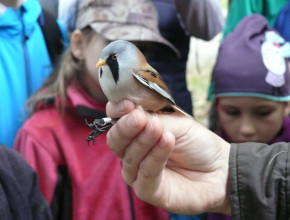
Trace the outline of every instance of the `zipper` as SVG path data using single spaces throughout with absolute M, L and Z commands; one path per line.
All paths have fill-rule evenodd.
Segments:
M 129 185 L 127 185 L 128 194 L 129 198 L 130 209 L 131 217 L 132 220 L 136 220 L 134 206 L 133 197 L 131 189 Z
M 27 92 L 27 96 L 29 97 L 32 93 L 32 91 L 30 79 L 31 74 L 30 67 L 30 61 L 28 52 L 27 45 L 26 41 L 28 40 L 28 35 L 27 37 L 26 33 L 25 25 L 23 19 L 24 10 L 22 5 L 20 8 L 20 13 L 19 17 L 22 27 L 22 44 L 24 60 L 24 65 L 26 78 Z

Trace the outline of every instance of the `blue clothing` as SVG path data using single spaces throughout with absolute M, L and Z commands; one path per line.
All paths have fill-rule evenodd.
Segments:
M 190 44 L 190 36 L 187 35 L 184 30 L 181 26 L 179 19 L 178 19 L 174 1 L 172 0 L 151 0 L 158 12 L 159 18 L 159 29 L 162 36 L 175 46 L 179 51 L 182 57 L 178 58 L 173 54 L 171 54 L 165 49 L 159 45 L 155 45 L 149 48 L 151 51 L 148 58 L 148 63 L 160 73 L 162 77 L 169 89 L 173 98 L 178 106 L 188 113 L 192 115 L 193 113 L 192 108 L 193 110 L 191 95 L 187 88 L 186 79 L 186 64 L 187 62 Z
M 172 214 L 171 212 L 170 216 L 170 220 L 208 220 L 206 219 L 207 215 L 206 214 L 194 215 L 184 215 Z
M 290 0 L 281 10 L 278 15 L 275 22 L 273 27 L 277 30 L 286 41 L 290 42 L 290 6 Z
M 11 148 L 12 148 L 14 139 L 18 130 L 26 118 L 27 114 L 25 108 L 25 103 L 29 96 L 36 92 L 40 87 L 52 70 L 52 64 L 50 59 L 42 32 L 37 20 L 41 12 L 40 3 L 36 0 L 26 0 L 18 9 L 8 8 L 0 15 L 0 86 L 1 90 L 0 123 L 0 143 Z M 68 36 L 64 27 L 59 24 L 63 35 L 64 40 L 68 41 Z

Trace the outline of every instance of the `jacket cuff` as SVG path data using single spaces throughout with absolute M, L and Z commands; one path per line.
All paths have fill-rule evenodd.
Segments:
M 290 195 L 289 189 L 290 185 L 289 166 L 289 143 L 279 143 L 271 145 L 252 143 L 244 143 L 242 144 L 232 144 L 230 154 L 229 168 L 230 176 L 230 198 L 232 219 L 288 219 L 290 215 L 290 205 L 289 201 Z

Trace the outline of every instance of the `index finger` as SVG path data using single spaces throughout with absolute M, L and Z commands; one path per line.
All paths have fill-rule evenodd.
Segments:
M 141 132 L 145 126 L 147 121 L 147 117 L 145 113 L 144 112 L 137 109 L 132 112 L 119 119 L 113 127 L 111 127 L 107 134 L 107 142 L 109 146 L 112 150 L 118 157 L 122 158 L 125 150 L 134 138 L 135 136 L 139 134 L 140 130 Z

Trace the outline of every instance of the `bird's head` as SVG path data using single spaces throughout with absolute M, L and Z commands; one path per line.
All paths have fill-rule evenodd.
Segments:
M 101 56 L 96 66 L 101 68 L 99 77 L 101 78 L 103 74 L 109 74 L 104 72 L 106 72 L 109 70 L 113 76 L 115 83 L 117 84 L 121 74 L 128 74 L 139 69 L 141 64 L 146 60 L 144 56 L 141 52 L 134 44 L 124 40 L 116 40 L 107 45 L 101 52 Z

